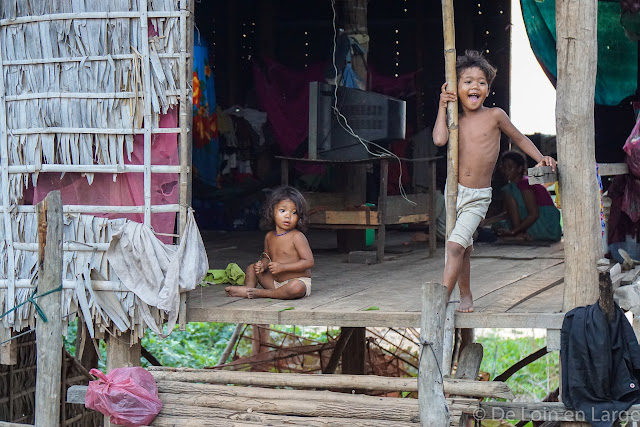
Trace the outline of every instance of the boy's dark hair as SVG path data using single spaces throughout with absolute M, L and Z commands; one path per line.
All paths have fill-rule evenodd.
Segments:
M 502 160 L 503 162 L 506 158 L 512 161 L 519 167 L 525 168 L 526 161 L 524 156 L 520 153 L 516 151 L 507 151 L 502 154 Z
M 491 65 L 487 59 L 479 52 L 474 50 L 466 50 L 464 56 L 459 56 L 456 61 L 456 72 L 459 77 L 464 70 L 475 67 L 479 68 L 485 75 L 489 87 L 491 86 L 495 78 L 497 71 L 495 67 Z
M 295 188 L 288 186 L 281 186 L 272 190 L 271 194 L 268 196 L 267 200 L 263 206 L 263 210 L 262 214 L 264 226 L 270 229 L 275 228 L 274 211 L 275 208 L 280 201 L 290 199 L 296 206 L 298 221 L 295 227 L 301 231 L 306 231 L 308 225 L 309 219 L 307 212 L 307 204 L 303 195 Z

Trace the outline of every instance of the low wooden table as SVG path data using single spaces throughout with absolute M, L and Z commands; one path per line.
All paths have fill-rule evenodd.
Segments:
M 385 226 L 393 224 L 406 224 L 432 221 L 429 234 L 430 257 L 435 254 L 436 246 L 435 219 L 435 161 L 441 157 L 433 157 L 407 160 L 414 162 L 426 162 L 432 182 L 428 193 L 420 193 L 408 195 L 409 199 L 417 204 L 413 206 L 401 196 L 387 196 L 389 160 L 394 161 L 395 157 L 385 156 L 354 160 L 336 160 L 299 158 L 276 156 L 281 162 L 281 182 L 284 186 L 289 184 L 290 163 L 297 162 L 331 165 L 335 164 L 344 165 L 380 162 L 380 180 L 377 210 L 362 209 L 358 210 L 347 210 L 344 205 L 333 207 L 313 213 L 310 217 L 310 226 L 316 228 L 327 228 L 340 230 L 351 229 L 377 229 L 376 261 L 382 263 L 384 256 L 385 234 Z

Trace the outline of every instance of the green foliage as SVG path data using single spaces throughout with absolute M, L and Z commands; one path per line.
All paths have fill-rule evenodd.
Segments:
M 550 392 L 559 386 L 559 352 L 551 352 L 528 365 L 511 376 L 506 382 L 519 400 L 526 401 L 542 400 Z M 511 338 L 502 338 L 493 334 L 485 337 L 477 337 L 476 341 L 482 344 L 484 348 L 484 355 L 481 370 L 489 373 L 491 379 L 500 374 L 520 360 L 533 353 L 546 345 L 544 338 L 525 337 Z
M 218 360 L 235 328 L 235 324 L 190 322 L 185 331 L 180 331 L 177 325 L 169 337 L 162 339 L 149 330 L 142 341 L 142 345 L 153 355 L 158 359 L 163 366 L 201 368 L 217 364 Z M 149 365 L 143 358 L 143 366 Z

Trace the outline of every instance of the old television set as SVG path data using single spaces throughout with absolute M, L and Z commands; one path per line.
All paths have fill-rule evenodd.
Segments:
M 344 160 L 352 160 L 365 159 L 372 156 L 362 142 L 345 129 L 349 127 L 365 142 L 369 141 L 378 143 L 387 140 L 401 139 L 405 138 L 406 122 L 406 102 L 383 94 L 341 86 L 336 87 L 323 82 L 310 82 L 309 109 L 309 159 Z M 335 111 L 335 105 L 341 116 Z M 375 152 L 379 150 L 370 149 Z

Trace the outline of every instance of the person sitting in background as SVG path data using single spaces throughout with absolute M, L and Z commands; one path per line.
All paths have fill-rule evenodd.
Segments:
M 504 208 L 508 219 L 494 224 L 494 228 L 499 236 L 515 237 L 527 240 L 539 240 L 560 241 L 562 234 L 560 222 L 560 211 L 556 208 L 550 195 L 544 186 L 539 184 L 530 185 L 525 174 L 525 157 L 519 153 L 512 150 L 503 154 L 501 165 L 501 171 L 508 182 L 501 190 L 504 196 Z

